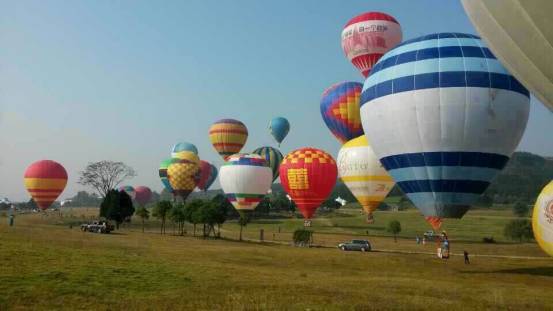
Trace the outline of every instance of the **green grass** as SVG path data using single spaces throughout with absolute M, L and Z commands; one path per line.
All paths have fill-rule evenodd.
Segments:
M 447 262 L 430 255 L 381 252 L 364 253 L 339 251 L 334 248 L 298 248 L 282 245 L 236 242 L 224 240 L 206 240 L 185 236 L 159 235 L 156 221 L 149 221 L 146 234 L 140 232 L 138 221 L 114 234 L 104 235 L 80 232 L 77 228 L 69 229 L 66 223 L 72 219 L 56 216 L 25 215 L 16 217 L 16 227 L 7 227 L 5 218 L 0 218 L 0 310 L 19 309 L 172 310 L 176 309 L 215 310 L 225 309 L 242 310 L 272 309 L 283 310 L 367 310 L 378 309 L 427 310 L 460 309 L 537 310 L 553 308 L 553 261 L 549 258 L 520 259 L 473 256 L 471 265 L 463 265 L 462 257 L 454 256 Z M 434 245 L 416 245 L 409 234 L 428 230 L 423 220 L 420 224 L 414 212 L 377 213 L 377 223 L 369 226 L 363 223 L 363 215 L 344 211 L 351 216 L 323 217 L 314 221 L 315 243 L 330 246 L 371 229 L 369 238 L 376 248 L 394 250 L 434 251 Z M 545 256 L 534 243 L 518 243 L 480 244 L 481 236 L 502 231 L 501 225 L 511 217 L 507 213 L 495 211 L 475 211 L 466 216 L 473 220 L 446 223 L 448 232 L 460 241 L 452 241 L 453 252 L 469 247 L 472 254 L 491 254 L 541 257 Z M 258 239 L 259 229 L 264 228 L 266 238 L 290 242 L 291 232 L 303 222 L 298 219 L 259 220 L 246 227 L 246 238 Z M 384 225 L 389 219 L 398 219 L 404 228 L 404 238 L 397 243 L 376 227 Z M 223 236 L 236 239 L 238 226 L 233 222 L 223 225 Z M 75 210 L 74 214 L 92 214 L 95 210 L 83 211 Z M 478 228 L 477 223 L 483 223 L 490 228 Z M 474 227 L 470 234 L 462 231 Z

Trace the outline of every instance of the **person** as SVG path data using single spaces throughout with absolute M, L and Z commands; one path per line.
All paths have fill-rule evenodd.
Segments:
M 470 264 L 469 255 L 469 254 L 465 249 L 464 252 L 464 260 L 465 264 Z
M 417 245 L 420 244 L 420 237 L 418 236 L 416 236 L 416 243 Z
M 423 245 L 426 245 L 426 237 L 423 237 L 422 242 Z

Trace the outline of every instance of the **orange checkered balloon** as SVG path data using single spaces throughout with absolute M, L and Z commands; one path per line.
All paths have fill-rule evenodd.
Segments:
M 282 162 L 279 169 L 280 175 L 280 180 L 283 187 L 294 201 L 303 215 L 305 219 L 310 219 L 318 207 L 330 194 L 336 183 L 337 175 L 337 166 L 335 160 L 326 152 L 318 149 L 306 147 L 294 151 L 287 155 Z

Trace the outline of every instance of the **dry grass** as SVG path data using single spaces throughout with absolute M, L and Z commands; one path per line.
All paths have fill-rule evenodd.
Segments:
M 431 309 L 489 309 L 536 310 L 553 308 L 553 261 L 549 259 L 515 259 L 475 257 L 472 265 L 464 265 L 460 256 L 444 262 L 429 255 L 411 254 L 343 252 L 329 248 L 296 248 L 287 246 L 202 239 L 155 234 L 155 222 L 151 222 L 150 233 L 143 234 L 134 228 L 107 235 L 84 233 L 75 228 L 52 224 L 65 222 L 54 216 L 27 215 L 16 218 L 16 227 L 7 227 L 5 219 L 0 220 L 0 310 L 10 309 L 165 310 L 185 309 L 282 310 L 369 310 L 392 309 L 404 310 Z M 473 254 L 487 250 L 501 254 L 544 256 L 534 244 L 510 244 L 486 245 L 469 241 L 456 243 L 457 248 L 473 246 Z M 401 249 L 417 247 L 412 240 L 401 239 L 397 244 L 387 237 L 369 237 L 375 247 Z M 349 231 L 345 233 L 315 233 L 316 240 L 330 245 L 353 234 Z M 253 238 L 258 236 L 258 227 L 267 224 L 250 224 L 247 235 Z M 235 236 L 235 224 L 224 225 L 226 236 Z M 265 237 L 272 237 L 273 227 L 266 227 Z M 287 233 L 281 233 L 283 239 Z

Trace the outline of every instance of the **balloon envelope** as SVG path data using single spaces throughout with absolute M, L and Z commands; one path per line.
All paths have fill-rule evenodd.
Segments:
M 214 123 L 210 128 L 209 133 L 210 141 L 216 150 L 225 161 L 228 156 L 239 153 L 246 142 L 248 135 L 248 131 L 245 125 L 240 121 L 232 119 L 223 119 Z
M 131 186 L 129 185 L 125 185 L 127 186 L 123 186 L 119 187 L 118 191 L 123 191 L 127 193 L 133 200 L 135 199 L 136 195 L 135 189 Z
M 331 194 L 332 190 L 336 183 L 337 173 L 337 168 L 335 160 L 327 153 L 318 149 L 306 147 L 293 151 L 285 157 L 280 166 L 280 180 L 282 185 L 285 190 L 295 202 L 305 219 L 310 219 L 320 204 Z
M 159 168 L 158 172 L 162 183 L 165 188 L 169 193 L 174 193 L 173 189 L 170 184 L 167 173 L 167 170 L 169 166 L 173 161 L 172 157 L 171 159 L 167 159 L 162 161 Z
M 135 188 L 135 199 L 139 205 L 143 206 L 147 204 L 150 201 L 152 193 L 150 189 L 151 188 L 149 188 L 145 186 L 139 186 Z
M 381 162 L 405 194 L 425 216 L 460 218 L 486 189 L 494 177 L 505 165 L 521 139 L 527 123 L 529 110 L 529 93 L 517 80 L 512 77 L 477 36 L 457 33 L 442 33 L 429 35 L 407 41 L 385 54 L 373 68 L 365 83 L 361 101 L 361 116 L 364 130 Z
M 240 212 L 249 211 L 253 211 L 266 194 L 270 188 L 272 183 L 272 173 L 266 161 L 260 156 L 256 154 L 236 154 L 229 157 L 227 161 L 222 166 L 220 170 L 220 184 L 228 199 L 232 203 L 236 210 Z
M 52 160 L 43 160 L 32 163 L 26 170 L 24 174 L 24 179 L 25 187 L 40 209 L 45 210 L 54 202 L 63 191 L 67 183 L 68 176 L 66 171 L 62 165 Z
M 400 24 L 391 16 L 387 14 L 379 12 L 367 12 L 351 19 L 345 26 L 342 32 L 342 39 L 341 43 L 343 51 L 355 67 L 357 67 L 364 77 L 368 76 L 370 70 L 383 54 L 401 42 L 402 38 L 402 32 Z
M 272 181 L 274 182 L 279 175 L 279 170 L 280 164 L 283 160 L 283 156 L 281 152 L 277 149 L 272 147 L 266 146 L 267 147 L 262 147 L 255 149 L 252 153 L 259 155 L 264 158 L 267 162 L 272 171 L 273 177 Z
M 551 181 L 542 191 L 539 195 L 533 210 L 532 223 L 535 240 L 537 241 L 539 245 L 545 252 L 551 256 L 553 256 L 553 181 Z
M 284 139 L 287 135 L 290 129 L 290 125 L 287 119 L 282 117 L 277 117 L 272 119 L 269 125 L 269 129 L 272 135 L 279 145 Z
M 356 198 L 368 216 L 367 220 L 372 223 L 372 214 L 392 189 L 395 183 L 392 178 L 386 171 L 372 149 L 369 145 L 365 135 L 364 135 L 349 141 L 343 145 L 339 152 L 337 159 L 339 176 L 344 183 Z
M 201 160 L 200 163 L 200 175 L 197 186 L 200 190 L 206 191 L 212 185 L 216 178 L 218 174 L 218 171 L 216 167 L 210 163 L 206 161 Z
M 323 92 L 323 94 L 320 105 L 320 109 L 323 120 L 333 135 L 343 144 L 352 139 L 363 135 L 363 131 L 360 118 L 359 105 L 360 97 L 363 84 L 355 82 L 343 82 L 332 85 Z
M 177 154 L 178 158 L 174 158 L 172 162 L 167 169 L 167 173 L 170 184 L 174 191 L 174 194 L 181 197 L 184 202 L 189 194 L 193 191 L 197 184 L 199 177 L 199 163 L 200 161 L 198 157 L 194 152 L 182 151 Z
M 497 57 L 501 60 L 503 65 L 523 84 L 530 89 L 537 98 L 551 110 L 553 110 L 553 56 L 553 19 L 550 18 L 553 11 L 553 0 L 534 0 L 530 1 L 512 0 L 461 0 L 467 14 L 477 30 Z
M 172 158 L 176 158 L 176 156 L 179 152 L 186 151 L 192 152 L 197 155 L 198 153 L 198 151 L 195 145 L 192 144 L 187 142 L 179 142 L 172 147 L 171 152 L 171 156 Z

